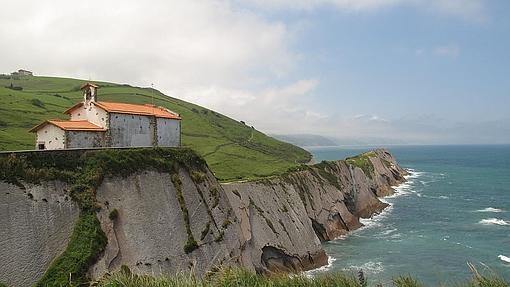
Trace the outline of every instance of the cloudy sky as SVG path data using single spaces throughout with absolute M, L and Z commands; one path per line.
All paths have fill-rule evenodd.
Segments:
M 0 12 L 0 72 L 9 72 L 19 68 L 31 69 L 37 74 L 110 81 L 146 86 L 152 84 L 166 94 L 203 105 L 248 123 L 267 133 L 298 134 L 309 133 L 348 138 L 388 138 L 411 143 L 510 143 L 510 0 L 240 0 L 208 1 L 180 0 L 123 1 L 17 0 L 3 3 Z

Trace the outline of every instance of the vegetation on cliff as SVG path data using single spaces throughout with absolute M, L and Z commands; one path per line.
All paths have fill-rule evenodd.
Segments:
M 359 168 L 362 169 L 365 174 L 366 175 L 371 178 L 374 172 L 374 168 L 370 160 L 371 157 L 375 157 L 377 155 L 373 151 L 369 152 L 368 152 L 352 157 L 346 159 L 346 162 L 351 165 Z
M 308 152 L 296 146 L 273 139 L 245 124 L 208 109 L 174 98 L 167 96 L 156 90 L 110 83 L 98 82 L 101 88 L 98 96 L 100 101 L 113 101 L 142 104 L 154 102 L 154 104 L 168 108 L 182 115 L 182 145 L 193 149 L 206 160 L 211 169 L 220 180 L 246 179 L 280 173 L 295 165 L 308 162 L 311 156 Z M 79 87 L 85 80 L 47 77 L 8 77 L 0 79 L 0 150 L 34 149 L 34 135 L 27 131 L 32 127 L 48 118 L 67 118 L 62 112 L 83 99 Z M 14 90 L 7 88 L 11 83 L 23 90 Z
M 156 148 L 141 149 L 75 151 L 35 152 L 0 156 L 0 180 L 15 184 L 24 189 L 23 182 L 36 183 L 53 180 L 60 180 L 71 184 L 70 195 L 79 205 L 81 209 L 81 213 L 66 250 L 57 258 L 53 262 L 36 286 L 58 286 L 79 285 L 87 283 L 86 273 L 89 267 L 97 258 L 106 245 L 106 239 L 95 213 L 98 209 L 95 196 L 97 189 L 106 176 L 127 176 L 139 170 L 154 169 L 176 175 L 180 166 L 195 171 L 205 171 L 206 163 L 190 149 Z

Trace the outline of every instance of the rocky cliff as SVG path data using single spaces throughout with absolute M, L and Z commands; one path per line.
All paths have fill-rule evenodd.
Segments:
M 0 265 L 0 281 L 10 286 L 57 285 L 70 281 L 79 282 L 94 279 L 125 266 L 138 273 L 165 274 L 191 270 L 200 275 L 221 265 L 236 265 L 259 272 L 276 271 L 296 272 L 311 269 L 327 264 L 327 257 L 320 243 L 337 237 L 361 226 L 359 219 L 380 212 L 386 205 L 377 198 L 390 194 L 393 186 L 403 181 L 405 173 L 386 150 L 378 150 L 342 161 L 324 162 L 311 166 L 303 166 L 280 176 L 255 181 L 220 184 L 208 169 L 204 161 L 187 149 L 137 149 L 135 150 L 61 151 L 8 155 L 0 155 L 0 228 L 1 235 L 0 259 L 10 263 Z

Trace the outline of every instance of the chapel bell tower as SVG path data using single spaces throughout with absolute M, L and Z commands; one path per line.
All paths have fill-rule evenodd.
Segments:
M 92 102 L 96 102 L 97 98 L 97 92 L 98 86 L 94 84 L 90 83 L 85 83 L 81 88 L 82 92 L 83 90 L 84 103 L 85 107 L 89 107 L 91 103 Z

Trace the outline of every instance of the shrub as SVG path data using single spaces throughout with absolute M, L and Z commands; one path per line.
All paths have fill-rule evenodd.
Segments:
M 204 172 L 199 171 L 195 170 L 192 170 L 190 175 L 192 179 L 195 183 L 200 183 L 204 182 L 206 176 Z
M 31 100 L 31 104 L 34 106 L 42 108 L 44 108 L 45 104 L 40 100 L 35 98 Z

